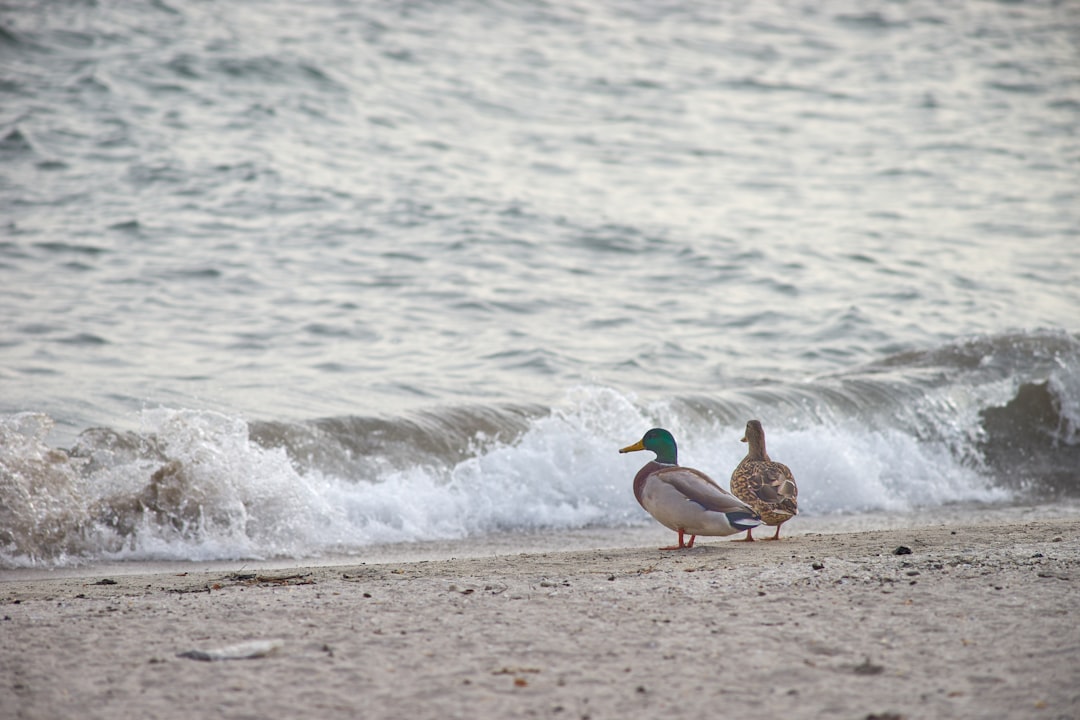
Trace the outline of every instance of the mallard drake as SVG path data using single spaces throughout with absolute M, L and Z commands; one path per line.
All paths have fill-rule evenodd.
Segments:
M 741 441 L 748 443 L 748 453 L 732 473 L 730 484 L 731 492 L 752 507 L 760 516 L 766 525 L 776 526 L 776 533 L 768 540 L 778 540 L 782 524 L 797 514 L 797 485 L 789 468 L 784 464 L 772 461 L 766 452 L 765 433 L 759 420 L 750 420 L 746 426 L 745 434 Z M 752 528 L 747 530 L 745 541 L 753 541 Z
M 634 480 L 634 493 L 641 506 L 662 524 L 678 533 L 678 545 L 660 549 L 665 550 L 692 548 L 697 535 L 714 536 L 728 536 L 761 525 L 761 520 L 752 508 L 722 488 L 704 473 L 692 468 L 679 466 L 677 460 L 677 445 L 670 432 L 660 427 L 648 430 L 638 443 L 619 449 L 620 453 L 647 450 L 654 452 L 657 457 L 639 470 Z M 684 535 L 689 535 L 689 542 L 684 541 Z

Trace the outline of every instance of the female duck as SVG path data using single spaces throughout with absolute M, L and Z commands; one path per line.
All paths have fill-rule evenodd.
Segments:
M 714 536 L 728 536 L 761 525 L 761 520 L 751 507 L 723 489 L 701 471 L 677 465 L 677 446 L 671 433 L 661 428 L 653 428 L 647 432 L 639 442 L 621 449 L 620 453 L 647 450 L 656 453 L 656 458 L 641 468 L 634 480 L 634 493 L 641 506 L 662 524 L 678 533 L 678 545 L 660 549 L 667 550 L 692 548 L 697 535 Z M 684 541 L 684 535 L 689 535 L 689 542 Z
M 782 524 L 796 515 L 798 490 L 792 473 L 786 465 L 771 460 L 766 451 L 765 436 L 760 420 L 750 420 L 746 426 L 746 431 L 742 441 L 748 443 L 748 453 L 732 473 L 730 484 L 731 492 L 747 503 L 759 514 L 765 524 L 775 526 L 777 530 L 771 540 L 778 540 Z M 753 541 L 752 529 L 747 529 L 746 541 Z

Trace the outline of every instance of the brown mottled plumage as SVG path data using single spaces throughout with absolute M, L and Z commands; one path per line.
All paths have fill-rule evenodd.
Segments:
M 746 434 L 741 440 L 749 444 L 748 453 L 732 473 L 730 485 L 731 492 L 749 505 L 758 513 L 765 524 L 776 526 L 776 534 L 770 540 L 778 540 L 781 525 L 797 514 L 797 487 L 790 469 L 784 464 L 772 461 L 766 452 L 765 435 L 760 420 L 750 420 L 746 426 Z M 745 541 L 753 541 L 752 529 L 748 529 Z

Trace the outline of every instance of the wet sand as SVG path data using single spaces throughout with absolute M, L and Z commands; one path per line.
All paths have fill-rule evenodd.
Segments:
M 5 574 L 0 590 L 0 714 L 4 718 L 121 717 L 544 718 L 1080 718 L 1080 519 L 1066 518 L 840 532 L 793 533 L 778 543 L 703 538 L 692 551 L 658 551 L 675 536 L 660 529 L 600 535 L 613 541 L 610 548 L 524 553 L 493 549 L 469 557 L 306 567 L 236 567 L 151 573 Z M 245 659 L 208 659 L 251 654 Z

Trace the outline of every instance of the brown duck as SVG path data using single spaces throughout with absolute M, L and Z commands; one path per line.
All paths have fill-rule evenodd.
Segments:
M 776 533 L 769 540 L 778 540 L 782 524 L 797 514 L 797 499 L 798 491 L 795 480 L 789 468 L 784 464 L 772 461 L 766 451 L 765 436 L 760 420 L 752 420 L 747 423 L 743 441 L 748 443 L 748 453 L 732 473 L 730 487 L 732 494 L 747 503 L 758 513 L 765 524 L 776 526 Z M 744 541 L 754 541 L 750 527 Z

